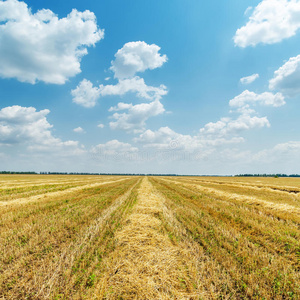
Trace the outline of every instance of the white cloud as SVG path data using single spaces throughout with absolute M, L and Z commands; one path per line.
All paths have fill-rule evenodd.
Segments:
M 26 142 L 28 141 L 40 144 L 43 144 L 50 141 L 54 142 L 56 141 L 52 136 L 50 130 L 53 127 L 48 122 L 46 118 L 50 111 L 47 109 L 37 112 L 35 108 L 31 107 L 12 106 L 10 107 L 6 107 L 0 110 L 0 143 L 10 145 Z
M 239 108 L 243 107 L 248 104 L 252 104 L 253 105 L 257 104 L 265 106 L 268 106 L 279 107 L 285 104 L 284 97 L 281 93 L 278 93 L 274 94 L 269 92 L 265 92 L 261 94 L 256 94 L 256 93 L 245 90 L 239 95 L 229 101 L 229 105 L 232 107 L 236 107 Z
M 236 45 L 240 47 L 254 46 L 259 43 L 272 44 L 282 41 L 284 39 L 294 36 L 300 27 L 300 1 L 296 0 L 264 0 L 258 4 L 249 18 L 249 20 L 246 25 L 238 29 L 234 37 L 235 46 Z
M 150 100 L 155 100 L 150 103 L 145 103 L 134 105 L 121 102 L 115 107 L 111 107 L 109 111 L 121 111 L 125 110 L 128 112 L 118 113 L 119 112 L 114 113 L 112 117 L 115 121 L 110 122 L 110 129 L 117 129 L 137 133 L 143 131 L 147 120 L 151 117 L 156 116 L 163 113 L 165 110 L 160 101 L 161 97 L 167 94 L 167 88 L 163 85 L 156 87 L 146 85 L 144 79 L 134 75 L 138 72 L 143 72 L 148 69 L 154 69 L 162 66 L 167 60 L 166 55 L 160 55 L 159 53 L 160 47 L 154 44 L 149 45 L 144 42 L 131 42 L 124 45 L 115 55 L 116 59 L 112 63 L 111 70 L 115 73 L 114 77 L 118 79 L 118 83 L 115 85 L 100 85 L 99 88 L 101 96 L 106 96 L 110 95 L 121 96 L 129 92 L 136 93 L 138 97 Z
M 217 147 L 228 144 L 234 144 L 244 142 L 243 138 L 235 137 L 226 138 L 222 137 L 210 137 L 206 135 L 201 134 L 194 136 L 181 134 L 174 131 L 168 127 L 162 127 L 155 131 L 149 130 L 149 129 L 142 133 L 139 137 L 134 139 L 134 142 L 142 143 L 145 148 L 153 148 L 163 150 L 185 151 L 189 153 L 193 153 L 198 156 L 201 150 L 202 155 L 210 153 L 215 150 L 215 147 Z
M 111 107 L 109 111 L 120 111 L 127 110 L 127 112 L 121 113 L 114 113 L 112 118 L 116 120 L 109 123 L 111 129 L 124 130 L 128 132 L 136 132 L 134 133 L 140 132 L 144 129 L 146 121 L 151 117 L 156 116 L 163 113 L 165 110 L 163 106 L 158 99 L 150 103 L 143 103 L 135 105 L 132 104 L 120 103 L 115 107 Z
M 256 105 L 279 107 L 285 104 L 283 95 L 279 93 L 275 94 L 275 95 L 269 92 L 258 94 L 246 90 L 239 95 L 229 101 L 229 106 L 235 109 L 229 112 L 237 114 L 237 118 L 224 117 L 216 122 L 208 122 L 199 132 L 199 138 L 206 141 L 210 145 L 218 145 L 243 142 L 244 138 L 240 136 L 243 131 L 262 128 L 271 126 L 267 117 L 262 117 L 255 115 L 257 114 L 255 110 L 250 107 Z
M 88 108 L 94 107 L 96 105 L 97 101 L 100 96 L 100 89 L 97 87 L 93 87 L 93 85 L 89 80 L 83 79 L 75 89 L 71 91 L 71 95 L 73 96 L 73 102 Z
M 145 84 L 144 79 L 137 76 L 129 79 L 119 80 L 116 85 L 101 85 L 98 87 L 94 87 L 92 83 L 86 79 L 82 80 L 79 84 L 75 89 L 70 92 L 73 97 L 73 102 L 88 108 L 95 106 L 100 97 L 111 96 L 122 96 L 128 93 L 136 93 L 137 97 L 146 99 L 151 100 L 161 99 L 161 97 L 167 94 L 167 90 L 166 86 L 162 85 L 158 87 L 149 86 Z
M 23 107 L 15 105 L 17 106 L 4 107 L 0 111 L 0 145 L 5 146 L 13 146 L 15 147 L 20 145 L 26 149 L 32 151 L 49 151 L 53 152 L 55 151 L 68 153 L 72 152 L 73 154 L 82 152 L 77 141 L 63 141 L 60 139 L 53 136 L 51 131 L 52 125 L 48 122 L 46 116 L 51 112 L 47 109 L 38 111 L 33 107 Z
M 168 149 L 172 150 L 179 149 L 194 148 L 198 146 L 196 139 L 189 135 L 184 135 L 177 133 L 168 127 L 162 127 L 155 131 L 149 130 L 149 129 L 142 133 L 139 137 L 134 139 L 135 142 L 143 143 L 145 147 L 151 147 L 159 149 Z
M 78 128 L 74 128 L 73 131 L 76 133 L 85 133 L 84 129 L 80 127 L 76 127 Z
M 114 73 L 114 78 L 122 79 L 134 77 L 137 72 L 143 72 L 148 69 L 152 70 L 153 69 L 161 67 L 167 60 L 167 56 L 159 54 L 160 47 L 154 44 L 150 45 L 141 40 L 136 42 L 131 42 L 127 43 L 120 49 L 119 49 L 115 55 L 115 59 L 112 63 L 111 69 Z
M 286 143 L 277 144 L 274 148 L 275 150 L 280 152 L 282 153 L 286 153 L 293 152 L 300 153 L 300 141 L 290 141 Z
M 106 126 L 103 124 L 98 124 L 97 127 L 102 129 L 103 128 Z
M 87 47 L 95 45 L 104 35 L 104 31 L 98 28 L 95 15 L 89 11 L 80 12 L 75 9 L 66 17 L 59 19 L 50 9 L 42 9 L 33 14 L 24 2 L 20 2 L 16 0 L 0 1 L 0 76 L 4 78 L 15 78 L 22 82 L 28 82 L 33 84 L 39 81 L 56 84 L 63 84 L 70 78 L 81 72 L 80 65 L 81 58 L 87 54 Z
M 226 118 L 222 118 L 216 122 L 211 122 L 207 123 L 204 127 L 200 129 L 200 134 L 211 136 L 225 137 L 229 135 L 235 135 L 240 133 L 241 131 L 253 129 L 255 128 L 270 127 L 270 124 L 267 117 L 250 116 L 246 114 L 242 114 L 236 119 Z
M 253 82 L 257 79 L 259 78 L 259 73 L 258 75 L 257 73 L 246 77 L 241 78 L 240 81 L 243 84 L 249 84 Z
M 92 147 L 91 152 L 94 154 L 98 154 L 99 156 L 103 155 L 108 156 L 113 156 L 126 153 L 133 153 L 138 152 L 138 148 L 134 147 L 130 144 L 128 143 L 124 143 L 117 140 L 111 140 L 104 144 L 100 144 L 96 146 Z
M 247 8 L 244 13 L 244 15 L 248 15 L 253 9 L 253 8 L 254 7 L 251 6 L 247 7 Z
M 279 69 L 274 72 L 274 76 L 269 82 L 269 88 L 272 90 L 279 90 L 285 94 L 292 97 L 300 93 L 300 55 L 299 55 L 295 57 L 292 57 L 282 66 Z
M 295 169 L 294 173 L 300 173 L 297 169 L 299 159 L 300 155 L 300 141 L 288 141 L 290 142 L 281 143 L 274 146 L 273 148 L 262 150 L 257 153 L 253 154 L 252 158 L 254 162 L 258 162 L 257 161 L 265 163 L 271 163 L 276 165 L 279 163 L 284 163 L 278 168 L 277 172 L 283 170 L 280 172 L 287 172 L 283 169 L 288 166 L 290 170 L 291 169 Z M 290 163 L 290 166 L 287 164 Z
M 139 145 L 136 148 L 129 143 L 123 143 L 117 140 L 110 141 L 93 147 L 90 152 L 93 164 L 109 171 L 113 169 L 119 173 L 120 165 L 125 172 L 134 172 L 192 174 L 224 174 L 259 173 L 297 173 L 298 171 L 300 152 L 300 141 L 293 141 L 279 144 L 272 148 L 260 151 L 242 150 L 236 144 L 241 142 L 239 138 L 225 139 L 219 139 L 218 143 L 215 143 L 216 140 L 207 141 L 204 137 L 180 134 L 167 127 L 163 127 L 155 131 L 147 130 L 133 141 Z M 101 164 L 97 165 L 98 160 Z
M 143 41 L 126 43 L 115 55 L 116 59 L 112 63 L 111 70 L 115 73 L 114 76 L 118 82 L 114 85 L 99 85 L 99 87 L 94 87 L 92 83 L 85 79 L 77 86 L 77 88 L 71 91 L 73 98 L 73 102 L 86 107 L 94 107 L 99 99 L 106 96 L 122 96 L 128 93 L 135 93 L 137 97 L 149 100 L 158 100 L 168 93 L 167 88 L 163 83 L 158 87 L 150 86 L 146 84 L 143 78 L 134 75 L 138 72 L 143 72 L 148 69 L 154 69 L 162 66 L 167 60 L 166 55 L 162 55 L 159 53 L 160 47 L 154 44 L 149 45 Z M 109 80 L 110 76 L 104 79 Z
M 121 96 L 129 92 L 136 93 L 138 97 L 143 98 L 150 100 L 159 99 L 163 96 L 167 94 L 167 90 L 166 86 L 162 85 L 155 87 L 146 85 L 144 79 L 137 76 L 129 79 L 118 80 L 120 81 L 115 85 L 105 85 L 107 86 L 102 85 L 99 87 L 101 96 L 106 96 L 110 95 Z
M 279 93 L 275 94 L 268 92 L 263 93 L 259 94 L 245 90 L 244 92 L 229 101 L 229 106 L 236 109 L 231 113 L 239 114 L 237 118 L 233 119 L 234 118 L 224 117 L 216 122 L 211 122 L 207 123 L 204 127 L 200 129 L 200 134 L 209 138 L 213 140 L 213 137 L 220 138 L 225 138 L 227 141 L 229 137 L 237 136 L 243 131 L 266 127 L 271 127 L 267 117 L 261 117 L 254 115 L 257 112 L 250 106 L 257 105 L 277 107 L 284 105 L 285 103 L 283 95 Z
M 230 101 L 229 105 L 236 109 L 232 112 L 239 115 L 235 118 L 222 118 L 216 122 L 210 122 L 200 129 L 198 135 L 193 136 L 181 134 L 174 131 L 168 127 L 162 127 L 156 131 L 148 130 L 141 133 L 139 137 L 135 138 L 134 142 L 142 144 L 144 148 L 151 148 L 159 150 L 173 150 L 178 152 L 183 151 L 179 156 L 188 152 L 191 158 L 201 159 L 210 155 L 218 149 L 226 152 L 226 145 L 238 144 L 245 141 L 241 134 L 245 131 L 267 127 L 271 126 L 266 116 L 262 117 L 255 115 L 257 112 L 250 107 L 257 104 L 267 106 L 267 105 L 277 107 L 284 104 L 284 98 L 280 93 L 274 94 L 266 92 L 267 93 L 257 94 L 247 90 Z M 130 110 L 133 104 L 119 103 L 117 107 L 110 108 L 110 111 Z M 123 121 L 123 116 L 127 122 L 128 114 L 123 115 L 121 114 L 116 117 Z M 135 130 L 136 133 L 141 130 Z M 140 128 L 145 127 L 140 125 Z

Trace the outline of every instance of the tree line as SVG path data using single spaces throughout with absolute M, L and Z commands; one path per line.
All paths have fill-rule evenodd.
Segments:
M 283 174 L 277 173 L 279 174 L 244 174 L 234 175 L 237 177 L 273 177 L 277 178 L 282 177 L 300 177 L 300 174 L 294 174 L 286 175 L 288 174 Z
M 0 171 L 0 174 L 15 174 L 36 175 L 108 175 L 112 176 L 113 175 L 118 176 L 116 175 L 131 176 L 205 176 L 218 177 L 222 177 L 224 176 L 216 175 L 190 175 L 168 174 L 154 174 L 132 173 L 100 173 L 78 172 L 44 172 L 24 171 Z M 242 174 L 234 175 L 234 177 L 273 177 L 277 178 L 282 177 L 300 177 L 300 174 L 289 174 L 291 175 L 279 173 L 277 174 L 250 174 L 246 173 L 248 174 Z M 228 176 L 233 176 L 231 175 L 225 175 Z

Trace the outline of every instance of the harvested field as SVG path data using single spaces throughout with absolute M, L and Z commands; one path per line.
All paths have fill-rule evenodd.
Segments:
M 300 227 L 299 200 L 298 195 L 285 192 L 284 196 L 280 193 L 266 193 L 251 195 L 256 186 L 252 178 L 246 184 L 242 183 L 239 191 L 237 182 L 240 178 L 223 179 L 213 178 L 209 180 L 205 178 L 152 178 L 151 180 L 156 188 L 168 199 L 169 208 L 175 212 L 177 220 L 187 229 L 188 236 L 198 243 L 202 248 L 207 256 L 218 264 L 221 270 L 225 271 L 229 276 L 230 280 L 223 286 L 224 290 L 214 296 L 238 299 L 299 299 L 300 291 Z M 278 186 L 276 180 L 272 181 L 268 179 L 268 186 Z M 218 280 L 220 274 L 211 272 L 211 277 Z M 293 185 L 299 188 L 299 183 L 294 180 Z M 286 186 L 290 186 L 288 180 L 285 180 Z M 230 189 L 234 186 L 234 192 Z M 248 184 L 251 188 L 247 189 Z
M 300 299 L 300 192 L 300 179 L 198 177 L 151 177 L 105 176 L 5 175 L 0 177 L 0 299 Z

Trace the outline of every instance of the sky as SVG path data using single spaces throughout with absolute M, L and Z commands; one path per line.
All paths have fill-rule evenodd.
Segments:
M 0 0 L 0 170 L 45 172 L 160 173 L 203 175 L 231 175 L 247 173 L 300 173 L 300 0 L 265 0 L 259 1 L 221 0 L 201 1 L 197 0 L 145 1 L 132 0 L 66 1 L 51 0 L 37 1 Z

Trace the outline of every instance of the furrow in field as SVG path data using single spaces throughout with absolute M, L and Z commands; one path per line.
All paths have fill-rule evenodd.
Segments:
M 105 210 L 102 213 L 85 231 L 77 240 L 69 245 L 64 251 L 61 255 L 56 264 L 51 266 L 51 269 L 47 265 L 43 266 L 46 271 L 43 279 L 44 283 L 39 291 L 36 296 L 38 299 L 41 295 L 44 298 L 49 298 L 49 297 L 63 272 L 68 269 L 71 270 L 74 265 L 74 262 L 85 252 L 87 248 L 103 228 L 106 224 L 107 221 L 112 215 L 128 198 L 134 188 L 138 183 L 135 183 L 127 192 L 115 200 L 114 203 Z
M 230 182 L 222 181 L 212 181 L 197 179 L 192 179 L 180 178 L 179 180 L 183 182 L 187 182 L 191 183 L 200 184 L 206 186 L 212 185 L 213 186 L 220 186 L 218 187 L 222 189 L 227 188 L 233 187 L 231 188 L 236 188 L 247 191 L 247 190 L 258 191 L 264 191 L 270 193 L 275 193 L 283 195 L 286 194 L 286 195 L 291 194 L 298 194 L 300 193 L 300 189 L 299 187 L 291 186 L 278 186 L 263 184 L 265 185 L 259 184 L 253 184 L 247 183 L 249 184 L 239 182 L 237 181 Z
M 209 213 L 215 219 L 223 221 L 223 229 L 227 226 L 229 231 L 235 231 L 230 236 L 239 236 L 239 234 L 247 235 L 250 230 L 251 241 L 264 247 L 273 253 L 282 255 L 287 261 L 287 263 L 294 262 L 297 266 L 299 259 L 299 255 L 300 243 L 299 245 L 300 229 L 297 214 L 288 213 L 281 213 L 276 210 L 270 210 L 261 206 L 253 206 L 241 201 L 235 201 L 231 198 L 217 197 L 213 195 L 201 193 L 196 189 L 187 188 L 183 185 L 175 185 L 168 184 L 168 188 L 172 189 L 187 199 L 197 207 L 200 211 Z
M 299 214 L 300 212 L 300 208 L 284 203 L 273 202 L 271 197 L 269 201 L 261 199 L 257 197 L 251 196 L 247 196 L 235 193 L 226 192 L 214 188 L 210 188 L 206 187 L 200 185 L 202 184 L 194 184 L 180 181 L 171 179 L 162 178 L 162 180 L 168 181 L 178 185 L 182 185 L 188 187 L 195 188 L 199 190 L 199 192 L 202 192 L 210 194 L 216 197 L 225 197 L 230 199 L 235 200 L 241 201 L 249 204 L 260 205 L 269 209 L 283 211 L 295 214 Z
M 73 181 L 69 180 L 67 183 L 66 181 L 60 182 L 57 181 L 56 184 L 47 184 L 47 183 L 40 185 L 39 184 L 35 185 L 32 181 L 31 185 L 19 186 L 18 185 L 8 188 L 0 189 L 0 201 L 2 202 L 14 200 L 20 198 L 26 198 L 30 197 L 58 191 L 63 191 L 75 187 L 77 187 L 89 184 L 98 183 L 111 180 L 112 179 L 117 179 L 117 177 L 111 178 L 105 178 L 101 177 L 93 181 L 88 179 L 80 181 Z
M 17 180 L 4 181 L 0 181 L 0 191 L 7 189 L 11 189 L 26 188 L 36 187 L 46 185 L 58 185 L 81 184 L 85 184 L 88 182 L 92 183 L 116 178 L 116 176 L 95 176 L 91 178 L 85 178 L 77 179 L 73 178 L 63 179 L 60 178 L 55 180 L 51 180 L 51 178 L 47 179 L 39 180 L 35 182 L 33 181 L 25 181 L 21 183 Z
M 19 204 L 23 204 L 27 203 L 32 202 L 46 198 L 50 198 L 54 197 L 61 196 L 79 191 L 84 189 L 93 188 L 103 185 L 122 181 L 129 179 L 127 178 L 123 178 L 118 180 L 99 182 L 97 183 L 88 184 L 75 187 L 72 187 L 62 191 L 51 192 L 32 196 L 25 198 L 20 198 L 8 201 L 0 201 L 0 206 L 12 205 Z
M 219 182 L 198 180 L 176 179 L 177 180 L 184 183 L 195 184 L 208 188 L 213 188 L 222 191 L 222 192 L 235 193 L 239 195 L 254 197 L 264 200 L 269 201 L 276 203 L 282 204 L 286 204 L 294 206 L 300 208 L 300 194 L 298 192 L 296 187 L 280 187 L 276 188 L 266 187 L 261 187 L 249 185 L 242 184 L 240 185 L 235 182 L 231 183 L 225 182 Z
M 224 200 L 217 197 L 210 197 L 208 193 L 202 193 L 194 189 L 187 188 L 170 180 L 160 179 L 150 179 L 169 201 L 168 202 L 178 221 L 184 226 L 188 235 L 194 239 L 211 259 L 217 261 L 220 266 L 231 278 L 224 287 L 227 292 L 222 292 L 232 299 L 296 299 L 300 291 L 299 262 L 299 252 L 300 246 L 299 241 L 300 231 L 296 223 L 277 218 L 267 217 L 262 210 L 258 210 L 254 207 L 248 206 L 243 202 Z M 210 271 L 212 278 L 219 278 L 214 273 Z
M 138 192 L 138 200 L 132 212 L 124 223 L 122 229 L 115 233 L 116 243 L 115 250 L 107 261 L 107 268 L 106 275 L 94 291 L 93 299 L 199 299 L 200 294 L 197 290 L 197 281 L 192 276 L 198 272 L 193 272 L 189 253 L 187 249 L 179 246 L 178 243 L 172 241 L 164 230 L 163 223 L 161 217 L 164 212 L 163 200 L 153 191 L 153 187 L 145 176 Z
M 116 181 L 109 184 L 88 188 L 65 195 L 37 202 L 31 202 L 21 208 L 13 206 L 1 209 L 1 219 L 0 244 L 0 298 L 9 299 L 82 299 L 84 292 L 91 284 L 89 277 L 96 269 L 101 269 L 101 262 L 112 245 L 113 233 L 119 225 L 120 219 L 128 204 L 134 200 L 133 189 L 139 178 L 135 177 L 128 180 Z
M 188 262 L 189 262 L 188 266 L 190 277 L 194 279 L 194 286 L 198 293 L 199 299 L 230 299 L 234 293 L 231 292 L 234 286 L 234 282 L 225 269 L 215 259 L 208 255 L 203 247 L 195 241 L 193 237 L 189 234 L 189 230 L 179 221 L 177 214 L 181 214 L 174 202 L 158 191 L 157 188 L 152 185 L 155 190 L 155 194 L 162 200 L 163 206 L 163 223 L 166 231 L 173 242 L 176 241 L 179 245 L 180 248 L 187 250 Z M 188 211 L 196 220 L 198 217 L 198 213 L 186 205 L 185 205 L 183 210 Z
M 176 177 L 180 180 L 186 180 L 190 182 L 196 182 L 205 184 L 206 183 L 211 184 L 226 185 L 230 185 L 234 186 L 235 185 L 247 187 L 262 188 L 266 188 L 271 190 L 275 190 L 296 193 L 300 192 L 300 180 L 297 178 L 284 178 L 276 179 L 269 177 L 259 178 L 262 180 L 254 180 L 258 177 L 248 178 L 244 177 L 244 181 L 241 181 L 239 177 L 216 177 L 208 179 L 205 177 Z

